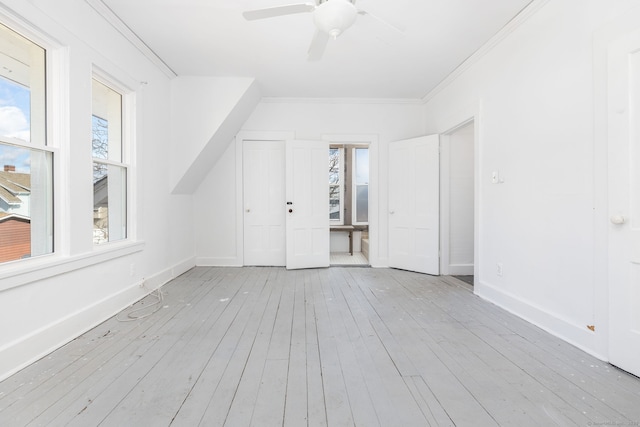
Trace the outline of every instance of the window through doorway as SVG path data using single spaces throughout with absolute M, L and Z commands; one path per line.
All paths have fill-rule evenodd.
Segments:
M 330 264 L 335 265 L 369 265 L 369 148 L 367 144 L 331 144 L 329 148 L 329 174 L 328 179 L 330 235 Z

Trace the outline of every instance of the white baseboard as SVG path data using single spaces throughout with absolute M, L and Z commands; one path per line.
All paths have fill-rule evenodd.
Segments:
M 449 275 L 474 275 L 474 265 L 472 264 L 450 264 L 449 267 Z
M 135 282 L 120 291 L 66 316 L 10 343 L 3 345 L 0 349 L 0 381 L 3 380 L 62 346 L 105 321 L 174 278 L 174 273 L 180 272 L 178 276 L 195 265 L 195 259 L 188 259 L 144 279 L 143 282 Z
M 242 267 L 243 265 L 239 259 L 235 257 L 197 257 L 196 260 L 196 266 L 217 267 Z
M 171 279 L 175 278 L 181 275 L 197 265 L 196 261 L 196 257 L 191 257 L 182 261 L 173 266 L 171 270 Z
M 476 281 L 474 288 L 474 293 L 480 297 L 529 322 L 539 327 L 549 333 L 604 361 L 608 361 L 608 357 L 597 350 L 597 338 L 594 332 L 588 329 L 586 325 L 579 325 L 572 322 L 520 298 L 497 288 L 483 281 Z

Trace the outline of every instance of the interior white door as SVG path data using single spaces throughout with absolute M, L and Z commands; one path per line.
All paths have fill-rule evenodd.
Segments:
M 328 267 L 330 262 L 329 247 L 329 217 L 328 164 L 329 148 L 327 141 L 305 141 L 293 140 L 286 142 L 286 269 L 294 269 L 324 267 Z
M 435 275 L 439 275 L 439 135 L 431 135 L 422 137 L 389 143 L 389 265 L 392 267 Z
M 619 367 L 640 377 L 640 29 L 613 44 L 609 50 L 608 69 L 608 133 L 609 213 L 610 217 L 609 232 L 609 361 Z
M 284 209 L 285 203 L 285 141 L 243 141 L 243 171 L 244 265 L 277 266 L 284 266 L 286 259 L 285 251 L 286 247 L 286 218 Z

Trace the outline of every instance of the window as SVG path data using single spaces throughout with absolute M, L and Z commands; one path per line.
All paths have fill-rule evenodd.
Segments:
M 368 225 L 369 181 L 369 150 L 367 146 L 357 145 L 332 145 L 329 149 L 329 217 L 332 224 Z
M 338 147 L 331 147 L 329 150 L 329 218 L 332 223 L 342 224 L 343 220 L 343 202 L 343 173 L 341 165 L 343 164 L 343 149 Z
M 100 244 L 125 239 L 127 235 L 127 166 L 124 162 L 122 122 L 122 95 L 98 80 L 93 79 L 92 88 L 92 128 L 93 186 L 94 199 L 93 214 L 93 244 Z
M 46 108 L 45 49 L 0 23 L 0 263 L 53 253 L 53 150 L 46 144 Z
M 355 177 L 354 182 L 354 196 L 353 205 L 354 211 L 353 224 L 364 224 L 368 223 L 368 212 L 369 160 L 369 148 L 354 148 L 354 166 L 353 168 Z

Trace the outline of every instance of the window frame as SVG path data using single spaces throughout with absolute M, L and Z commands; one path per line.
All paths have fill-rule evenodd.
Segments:
M 338 219 L 331 219 L 329 216 L 329 221 L 330 225 L 344 225 L 344 214 L 345 206 L 344 208 L 345 190 L 345 173 L 344 175 L 345 148 L 343 144 L 331 144 L 328 150 L 337 149 L 339 154 L 338 183 L 334 184 L 330 183 L 328 184 L 329 194 L 331 194 L 331 187 L 339 187 L 339 206 L 340 206 Z
M 348 148 L 351 150 L 351 168 L 352 173 L 351 204 L 352 204 L 351 209 L 352 217 L 351 221 L 352 225 L 359 225 L 357 226 L 369 225 L 369 216 L 367 213 L 367 221 L 363 221 L 361 222 L 357 221 L 357 187 L 360 186 L 366 185 L 368 194 L 370 189 L 370 176 L 369 176 L 366 184 L 358 184 L 356 176 L 357 176 L 356 161 L 356 149 L 368 149 L 368 159 L 370 164 L 369 156 L 370 154 L 368 144 L 363 144 L 361 145 L 352 145 Z M 367 205 L 369 205 L 369 197 L 367 200 Z
M 93 242 L 93 232 L 94 228 L 92 223 L 92 245 L 94 250 L 100 250 L 106 247 L 136 241 L 136 225 L 134 221 L 135 216 L 133 210 L 135 174 L 133 165 L 135 137 L 135 91 L 98 67 L 94 65 L 90 78 L 119 94 L 121 98 L 120 119 L 121 145 L 120 149 L 121 161 L 116 161 L 108 158 L 104 159 L 94 157 L 91 149 L 91 165 L 95 162 L 110 166 L 122 168 L 125 173 L 125 213 L 124 217 L 125 223 L 125 234 L 124 238 L 97 243 Z M 89 117 L 90 122 L 95 115 L 92 106 Z M 91 98 L 93 104 L 93 91 L 91 91 Z M 93 172 L 90 178 L 93 182 Z
M 58 198 L 59 190 L 57 183 L 60 157 L 56 139 L 52 130 L 52 121 L 61 115 L 53 108 L 52 99 L 54 77 L 59 75 L 59 55 L 56 55 L 57 46 L 40 32 L 9 13 L 5 9 L 0 9 L 0 24 L 43 50 L 42 79 L 42 92 L 41 119 L 40 126 L 33 127 L 34 110 L 30 98 L 29 124 L 30 140 L 26 141 L 22 139 L 0 135 L 0 143 L 6 146 L 42 153 L 51 158 L 47 165 L 49 172 L 47 179 L 48 192 L 44 197 L 48 200 L 44 206 L 47 212 L 46 227 L 47 231 L 43 237 L 46 241 L 47 252 L 2 262 L 0 265 L 10 271 L 14 268 L 23 268 L 34 264 L 43 258 L 54 256 L 58 251 L 60 235 Z M 32 234 L 29 239 L 32 252 L 34 242 Z M 28 87 L 31 92 L 34 86 L 30 84 Z M 33 135 L 38 135 L 35 141 Z M 15 82 L 20 85 L 24 83 Z

